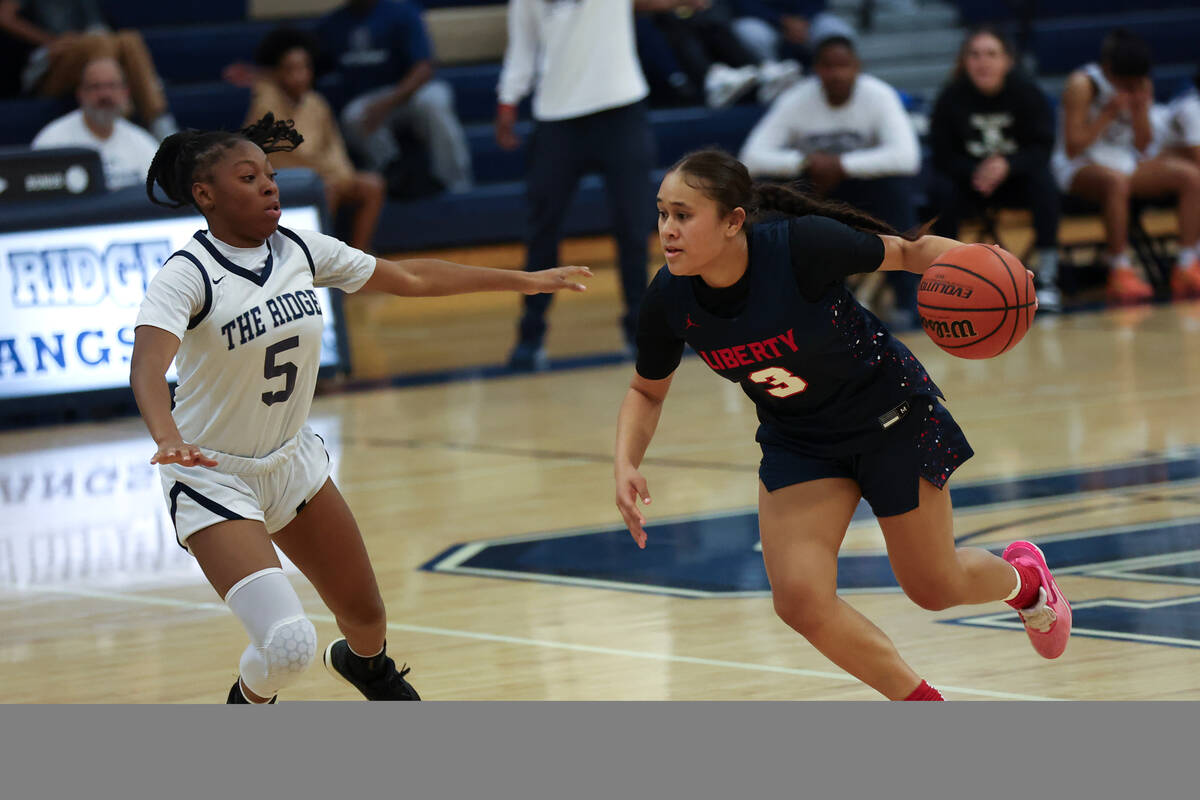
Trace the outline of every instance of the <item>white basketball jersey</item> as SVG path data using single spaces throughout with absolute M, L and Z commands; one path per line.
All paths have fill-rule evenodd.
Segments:
M 375 268 L 375 258 L 327 235 L 308 231 L 296 232 L 280 227 L 260 248 L 238 249 L 217 241 L 207 231 L 198 231 L 186 246 L 168 259 L 148 287 L 136 324 L 162 328 L 182 341 L 175 360 L 178 378 L 173 417 L 185 441 L 209 450 L 258 459 L 277 449 L 298 432 L 307 419 L 317 379 L 324 325 L 321 306 L 314 287 L 336 287 L 354 293 L 369 279 Z
M 1134 135 L 1131 112 L 1125 110 L 1118 113 L 1112 122 L 1103 131 L 1092 146 L 1095 147 L 1134 150 Z M 1092 81 L 1096 88 L 1088 113 L 1089 122 L 1095 119 L 1117 92 L 1114 86 L 1108 80 L 1099 64 L 1089 63 L 1084 67 L 1084 71 Z

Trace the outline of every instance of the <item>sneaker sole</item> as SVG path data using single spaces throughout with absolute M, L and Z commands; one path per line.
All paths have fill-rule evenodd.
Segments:
M 1073 624 L 1073 615 L 1069 602 L 1059 587 L 1049 568 L 1042 550 L 1034 542 L 1024 541 L 1012 543 L 1004 552 L 1006 556 L 1012 547 L 1018 544 L 1024 545 L 1036 552 L 1041 562 L 1040 574 L 1043 570 L 1049 582 L 1048 592 L 1051 588 L 1055 595 L 1065 608 L 1067 614 L 1059 616 L 1056 624 L 1066 624 L 1067 631 L 1062 650 L 1052 656 L 1044 653 L 1034 644 L 1035 651 L 1044 658 L 1053 659 L 1060 657 L 1065 650 L 1070 638 L 1070 634 Z M 1033 644 L 1033 633 L 1026 629 L 1027 634 Z M 1047 636 L 1048 634 L 1037 633 L 1038 636 Z M 1027 548 L 1018 548 L 1018 552 Z
M 335 669 L 331 662 L 331 657 L 332 649 L 337 642 L 344 641 L 344 637 L 333 641 L 327 647 L 324 652 L 322 657 L 323 663 L 328 673 L 341 683 L 351 688 L 361 696 L 359 689 L 350 682 Z

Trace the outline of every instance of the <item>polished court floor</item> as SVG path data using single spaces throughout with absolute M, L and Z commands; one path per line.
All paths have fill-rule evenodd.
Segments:
M 601 273 L 589 295 L 557 303 L 550 345 L 563 368 L 541 374 L 364 390 L 334 383 L 314 403 L 311 425 L 328 442 L 337 480 L 364 532 L 390 613 L 389 649 L 427 699 L 612 700 L 784 699 L 867 700 L 878 696 L 831 665 L 773 616 L 753 527 L 757 460 L 754 410 L 744 396 L 692 357 L 680 369 L 644 469 L 653 493 L 651 546 L 640 552 L 622 530 L 613 504 L 610 460 L 615 416 L 632 367 L 601 356 L 617 349 L 617 305 L 611 274 Z M 857 516 L 844 545 L 840 580 L 847 599 L 888 632 L 915 668 L 952 699 L 1200 699 L 1200 426 L 1200 304 L 1177 305 L 1043 317 L 1016 350 L 992 361 L 960 361 L 940 352 L 919 331 L 904 337 L 938 381 L 978 454 L 953 478 L 957 537 L 989 547 L 1028 537 L 1041 543 L 1076 609 L 1077 634 L 1060 661 L 1041 661 L 1003 605 L 923 612 L 897 592 L 882 557 L 882 538 L 868 513 Z M 245 635 L 174 538 L 149 458 L 153 449 L 139 419 L 0 433 L 0 702 L 166 703 L 221 702 L 234 677 Z M 510 343 L 516 299 L 494 296 L 452 302 L 357 298 L 348 306 L 359 376 L 498 362 Z M 317 665 L 280 700 L 354 699 Z M 336 634 L 332 619 L 302 575 L 290 573 L 324 643 Z

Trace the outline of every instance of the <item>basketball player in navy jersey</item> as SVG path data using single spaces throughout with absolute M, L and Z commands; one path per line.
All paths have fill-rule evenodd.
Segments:
M 726 153 L 709 150 L 687 155 L 666 174 L 658 195 L 659 231 L 667 262 L 650 284 L 640 313 L 636 373 L 619 412 L 614 465 L 617 505 L 639 548 L 646 546 L 645 518 L 637 502 L 650 503 L 648 485 L 639 470 L 686 342 L 719 375 L 739 384 L 756 405 L 760 424 L 759 514 L 762 551 L 777 614 L 833 662 L 891 700 L 942 700 L 941 695 L 908 666 L 884 633 L 837 596 L 837 553 L 861 496 L 878 518 L 897 583 L 916 604 L 928 609 L 1004 600 L 1019 612 L 1034 648 L 1046 658 L 1057 658 L 1065 648 L 1071 627 L 1071 612 L 1036 545 L 1015 541 L 1000 558 L 983 549 L 955 547 L 947 479 L 974 452 L 950 414 L 940 403 L 941 392 L 912 353 L 855 300 L 842 283 L 845 276 L 882 269 L 921 273 L 959 241 L 935 236 L 907 237 L 851 207 L 815 200 L 787 186 L 753 184 L 744 166 Z M 775 221 L 749 223 L 761 213 L 774 213 Z
M 240 679 L 230 688 L 227 703 L 269 703 L 316 658 L 316 631 L 281 568 L 274 542 L 314 585 L 344 634 L 324 650 L 325 667 L 371 700 L 420 700 L 418 694 L 385 651 L 386 614 L 374 574 L 354 518 L 330 477 L 329 458 L 320 439 L 306 424 L 317 376 L 324 323 L 315 287 L 334 286 L 349 292 L 368 289 L 404 296 L 437 296 L 488 290 L 510 290 L 532 293 L 585 289 L 578 279 L 591 273 L 584 267 L 565 267 L 529 273 L 465 266 L 426 258 L 393 262 L 376 258 L 321 233 L 280 228 L 280 199 L 268 153 L 292 149 L 302 140 L 289 121 L 277 122 L 269 115 L 238 133 L 185 131 L 163 140 L 147 176 L 147 192 L 153 202 L 174 207 L 194 206 L 210 226 L 169 258 L 150 284 L 136 323 L 130 380 L 140 411 L 158 447 L 154 455 L 179 543 L 193 553 L 209 581 L 245 627 L 251 641 L 240 659 Z M 179 378 L 174 410 L 164 373 L 175 359 Z M 155 198 L 155 184 L 166 194 L 167 203 Z

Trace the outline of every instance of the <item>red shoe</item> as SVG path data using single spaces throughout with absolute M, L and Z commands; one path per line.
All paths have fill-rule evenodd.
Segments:
M 1154 292 L 1151 286 L 1132 269 L 1123 267 L 1114 267 L 1110 271 L 1107 287 L 1107 294 L 1110 301 L 1121 304 L 1145 302 L 1153 298 Z
M 1176 266 L 1172 271 L 1170 282 L 1171 294 L 1174 299 L 1183 299 L 1200 296 L 1200 259 L 1193 258 L 1185 266 Z
M 1030 608 L 1018 612 L 1034 649 L 1044 658 L 1051 659 L 1059 657 L 1066 648 L 1072 624 L 1072 614 L 1069 604 L 1059 589 L 1050 571 L 1041 549 L 1029 541 L 1017 541 L 1007 547 L 1002 556 L 1009 563 L 1021 563 L 1034 569 L 1039 573 L 1042 582 L 1037 603 Z

